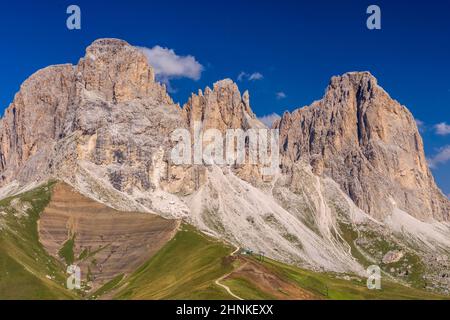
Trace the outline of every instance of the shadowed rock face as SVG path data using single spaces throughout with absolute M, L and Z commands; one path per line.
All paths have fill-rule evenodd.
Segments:
M 130 212 L 120 212 L 85 197 L 75 192 L 72 188 L 65 184 L 59 183 L 54 188 L 51 201 L 42 214 L 38 224 L 40 241 L 49 253 L 61 260 L 59 252 L 68 239 L 74 239 L 73 251 L 75 263 L 80 266 L 83 280 L 91 281 L 94 289 L 118 275 L 123 274 L 129 274 L 146 261 L 174 236 L 176 232 L 179 222 L 175 220 L 167 220 L 153 214 Z
M 280 129 L 280 144 L 284 159 L 285 170 L 289 170 L 290 164 L 304 159 L 311 164 L 315 173 L 333 178 L 360 208 L 376 217 L 381 218 L 391 213 L 393 207 L 397 207 L 421 219 L 434 218 L 438 220 L 448 220 L 450 207 L 448 200 L 437 187 L 427 164 L 421 139 L 414 118 L 408 110 L 390 97 L 377 83 L 376 79 L 366 71 L 358 73 L 348 73 L 339 77 L 333 77 L 322 100 L 315 102 L 310 106 L 298 109 L 291 113 L 285 113 L 281 119 L 276 122 L 275 126 Z
M 64 127 L 64 118 L 68 110 L 75 89 L 74 84 L 75 79 L 73 66 L 69 65 L 47 67 L 37 72 L 23 83 L 20 90 L 16 95 L 12 104 L 7 108 L 3 117 L 0 122 L 0 185 L 7 183 L 21 175 L 27 180 L 32 179 L 36 171 L 45 171 L 47 162 L 54 143 L 63 133 Z M 25 163 L 33 157 L 30 164 Z

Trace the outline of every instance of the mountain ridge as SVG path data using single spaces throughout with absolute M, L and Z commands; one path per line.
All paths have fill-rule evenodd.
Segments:
M 391 99 L 368 72 L 353 72 L 332 78 L 324 98 L 307 107 L 285 114 L 273 126 L 280 131 L 281 172 L 265 180 L 254 165 L 233 166 L 175 165 L 168 156 L 175 143 L 170 136 L 177 129 L 192 129 L 193 122 L 199 121 L 204 129 L 215 128 L 219 130 L 267 128 L 256 118 L 250 106 L 249 92 L 241 93 L 233 81 L 225 79 L 191 97 L 182 108 L 174 103 L 164 86 L 155 81 L 153 69 L 144 54 L 124 41 L 115 39 L 98 39 L 86 49 L 86 56 L 76 65 L 62 65 L 41 70 L 27 80 L 0 122 L 0 195 L 13 194 L 49 179 L 57 179 L 65 182 L 84 195 L 119 210 L 155 213 L 165 218 L 185 220 L 204 232 L 233 244 L 263 252 L 274 259 L 322 271 L 363 273 L 366 263 L 361 256 L 370 255 L 375 260 L 382 260 L 378 252 L 365 252 L 352 235 L 358 234 L 371 244 L 375 243 L 371 233 L 391 239 L 394 247 L 408 251 L 411 257 L 429 258 L 430 253 L 447 256 L 450 249 L 448 218 L 449 203 L 436 186 L 426 163 L 421 139 L 413 118 L 407 109 Z M 437 282 L 442 270 L 438 267 L 430 271 Z
M 275 122 L 274 127 L 280 129 L 281 142 L 290 161 L 296 161 L 301 157 L 307 157 L 315 172 L 320 175 L 324 173 L 338 182 L 360 208 L 379 217 L 386 215 L 396 205 L 421 219 L 433 218 L 442 221 L 449 221 L 450 203 L 436 185 L 427 164 L 423 148 L 423 143 L 414 119 L 408 109 L 394 100 L 377 84 L 377 80 L 368 72 L 351 72 L 332 78 L 323 99 L 315 102 L 307 107 L 297 109 L 291 113 L 285 112 L 281 118 Z M 369 187 L 380 185 L 376 180 L 382 178 L 387 183 L 394 184 L 383 191 Z M 356 181 L 350 176 L 342 176 L 347 169 L 359 174 L 366 172 Z M 386 195 L 392 196 L 393 204 L 378 205 Z M 351 157 L 361 159 L 361 163 L 351 163 Z M 377 198 L 374 202 L 370 194 L 377 194 Z M 373 181 L 368 181 L 369 175 L 374 175 Z M 432 215 L 425 214 L 432 211 Z

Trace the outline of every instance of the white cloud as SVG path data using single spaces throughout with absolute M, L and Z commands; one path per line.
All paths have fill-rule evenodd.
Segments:
M 287 95 L 283 92 L 277 92 L 276 94 L 276 98 L 279 99 L 283 99 L 287 97 Z
M 255 72 L 250 74 L 245 72 L 240 72 L 237 78 L 238 81 L 242 81 L 246 80 L 251 81 L 261 80 L 265 77 L 259 72 Z
M 270 128 L 275 120 L 277 120 L 281 118 L 278 114 L 274 113 L 267 115 L 258 118 L 260 121 Z
M 150 64 L 154 69 L 157 80 L 169 84 L 170 79 L 187 78 L 194 80 L 199 80 L 204 67 L 191 55 L 181 56 L 177 55 L 173 49 L 165 48 L 157 45 L 152 48 L 139 47 L 147 57 Z
M 450 134 L 450 125 L 446 124 L 446 122 L 442 122 L 442 123 L 437 124 L 434 126 L 435 130 L 438 135 L 446 135 Z
M 258 72 L 255 72 L 251 74 L 248 79 L 251 81 L 258 80 L 260 80 L 264 78 L 262 74 Z
M 436 155 L 432 157 L 427 159 L 428 161 L 429 166 L 432 168 L 436 168 L 438 165 L 443 164 L 449 161 L 450 159 L 450 145 L 447 145 L 439 150 L 439 151 Z
M 243 72 L 242 72 L 238 75 L 237 80 L 239 81 L 243 81 L 245 77 L 246 78 L 248 76 L 247 73 Z

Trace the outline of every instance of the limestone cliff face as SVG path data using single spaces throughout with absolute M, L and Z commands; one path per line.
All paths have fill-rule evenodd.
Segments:
M 4 185 L 20 175 L 27 179 L 35 172 L 47 169 L 41 167 L 53 146 L 54 141 L 62 135 L 64 130 L 64 119 L 74 92 L 74 67 L 70 65 L 60 65 L 46 68 L 37 72 L 23 83 L 12 104 L 6 110 L 0 124 L 0 162 L 1 184 Z M 31 158 L 35 159 L 27 167 L 26 162 Z
M 203 129 L 217 129 L 223 132 L 227 129 L 241 129 L 245 130 L 251 128 L 264 128 L 263 124 L 259 122 L 250 107 L 250 98 L 247 90 L 241 95 L 237 85 L 231 79 L 225 79 L 214 83 L 212 91 L 208 86 L 203 93 L 200 89 L 198 94 L 192 94 L 188 101 L 183 108 L 183 113 L 188 125 L 192 127 L 195 121 L 201 123 Z
M 39 71 L 25 81 L 13 102 L 6 111 L 0 126 L 1 186 L 15 180 L 22 184 L 37 181 L 54 175 L 73 181 L 80 175 L 79 166 L 85 163 L 97 166 L 95 171 L 118 190 L 123 191 L 136 187 L 146 190 L 154 188 L 157 183 L 152 175 L 156 166 L 163 166 L 166 159 L 159 159 L 160 149 L 167 149 L 169 145 L 169 134 L 183 123 L 180 108 L 174 104 L 166 92 L 165 87 L 154 81 L 154 73 L 144 54 L 124 41 L 115 39 L 101 39 L 96 41 L 86 49 L 86 56 L 75 66 L 70 65 L 52 66 Z
M 228 129 L 266 128 L 251 111 L 249 92 L 241 94 L 236 84 L 229 79 L 216 82 L 213 87 L 192 95 L 182 109 L 175 105 L 162 84 L 155 82 L 153 70 L 142 52 L 124 41 L 116 39 L 99 39 L 87 48 L 85 57 L 76 65 L 59 65 L 42 69 L 26 80 L 0 122 L 0 185 L 5 185 L 15 180 L 20 184 L 56 176 L 75 182 L 82 175 L 78 170 L 88 170 L 97 179 L 104 179 L 118 191 L 132 193 L 136 188 L 145 191 L 161 187 L 172 192 L 190 193 L 198 188 L 204 174 L 204 168 L 172 166 L 169 161 L 170 135 L 177 128 L 192 128 L 194 122 L 200 122 L 203 130 L 213 128 L 223 132 Z M 413 118 L 407 109 L 390 98 L 369 73 L 350 73 L 332 79 L 323 99 L 309 106 L 284 115 L 274 126 L 280 130 L 283 171 L 290 173 L 295 162 L 305 161 L 311 164 L 316 174 L 332 177 L 360 208 L 376 217 L 386 217 L 395 206 L 423 220 L 433 217 L 439 220 L 449 220 L 449 202 L 436 186 L 425 159 L 422 142 Z M 239 177 L 256 185 L 262 181 L 258 165 L 245 165 L 232 168 Z
M 298 109 L 291 113 L 285 113 L 282 118 L 275 123 L 275 127 L 280 128 L 280 144 L 284 159 L 284 168 L 287 172 L 293 163 L 303 160 L 311 164 L 316 174 L 332 177 L 360 208 L 378 218 L 382 218 L 388 215 L 397 207 L 420 219 L 434 218 L 438 220 L 449 220 L 450 203 L 437 187 L 427 164 L 420 135 L 413 117 L 407 109 L 394 100 L 377 84 L 377 80 L 369 72 L 355 72 L 332 78 L 323 99 L 307 107 Z
M 216 129 L 220 131 L 224 138 L 226 129 L 241 129 L 245 131 L 249 129 L 263 129 L 267 127 L 257 119 L 250 106 L 250 96 L 247 90 L 241 95 L 237 84 L 230 79 L 225 79 L 214 83 L 212 91 L 208 86 L 203 93 L 200 89 L 198 94 L 192 94 L 188 101 L 183 107 L 183 114 L 186 124 L 194 134 L 194 126 L 199 126 L 198 130 Z M 263 178 L 261 174 L 261 166 L 257 164 L 252 164 L 246 163 L 232 166 L 233 171 L 241 178 L 254 184 L 259 184 Z M 224 157 L 227 151 L 224 150 Z
M 155 82 L 155 78 L 153 70 L 149 64 L 146 57 L 136 48 L 130 45 L 126 41 L 115 39 L 99 39 L 87 48 L 85 57 L 79 61 L 75 72 L 79 83 L 84 89 L 90 92 L 97 92 L 105 101 L 118 103 L 132 100 L 138 98 L 145 98 L 151 96 L 158 98 L 162 102 L 169 103 L 173 103 L 170 97 L 168 96 L 164 87 Z

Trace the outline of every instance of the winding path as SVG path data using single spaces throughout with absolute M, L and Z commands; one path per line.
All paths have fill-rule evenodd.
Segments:
M 239 300 L 244 300 L 244 299 L 233 293 L 229 287 L 219 282 L 221 281 L 225 278 L 229 276 L 232 272 L 231 272 L 222 276 L 216 280 L 215 279 L 215 284 L 225 289 L 230 295 Z M 239 247 L 236 247 L 236 250 L 231 253 L 230 256 L 234 256 L 240 249 Z

